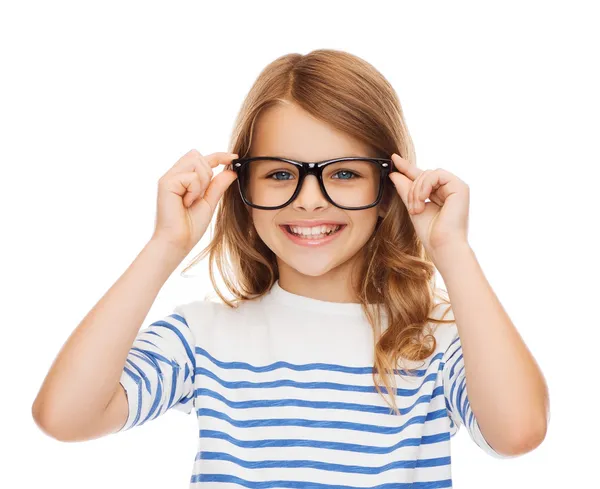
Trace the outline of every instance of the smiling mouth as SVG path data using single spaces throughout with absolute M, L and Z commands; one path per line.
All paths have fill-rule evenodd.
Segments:
M 315 240 L 322 239 L 335 234 L 339 232 L 345 228 L 346 224 L 337 225 L 333 226 L 322 226 L 318 233 L 314 234 L 316 232 L 312 230 L 309 232 L 305 230 L 302 231 L 298 228 L 285 224 L 280 226 L 288 233 L 298 238 L 302 239 L 311 240 Z

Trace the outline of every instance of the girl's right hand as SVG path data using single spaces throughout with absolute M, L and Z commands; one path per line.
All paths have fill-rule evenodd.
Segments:
M 231 170 L 224 170 L 214 177 L 212 169 L 221 164 L 230 164 L 232 159 L 237 158 L 236 154 L 224 152 L 218 152 L 203 157 L 197 150 L 192 149 L 178 160 L 159 180 L 158 186 L 157 211 L 154 234 L 151 239 L 166 242 L 186 254 L 195 246 L 204 234 L 209 225 L 218 202 L 229 185 L 237 178 L 237 174 Z

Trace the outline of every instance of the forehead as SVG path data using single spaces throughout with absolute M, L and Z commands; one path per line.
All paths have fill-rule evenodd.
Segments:
M 252 138 L 250 156 L 277 156 L 304 161 L 318 161 L 332 158 L 348 156 L 374 156 L 373 151 L 365 144 L 319 120 L 295 104 L 291 103 L 274 105 L 262 111 L 255 122 Z

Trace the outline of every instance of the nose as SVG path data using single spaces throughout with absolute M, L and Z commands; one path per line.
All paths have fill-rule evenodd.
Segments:
M 307 175 L 304 179 L 299 193 L 292 203 L 292 205 L 295 209 L 308 211 L 312 211 L 317 209 L 326 208 L 329 204 L 321 190 L 319 184 L 317 177 L 313 175 Z

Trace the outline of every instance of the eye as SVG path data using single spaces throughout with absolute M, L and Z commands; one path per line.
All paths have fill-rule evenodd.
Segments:
M 279 170 L 281 171 L 277 171 L 270 174 L 266 177 L 268 179 L 274 179 L 272 178 L 274 175 L 288 175 L 292 177 L 295 176 L 290 173 L 290 172 L 283 170 Z M 283 179 L 277 178 L 273 178 L 275 179 L 274 180 L 280 181 L 285 180 L 289 180 L 289 178 L 281 178 Z
M 354 179 L 351 177 L 359 177 L 359 175 L 349 170 L 338 170 L 334 175 L 344 175 L 337 179 L 349 180 L 350 179 Z

